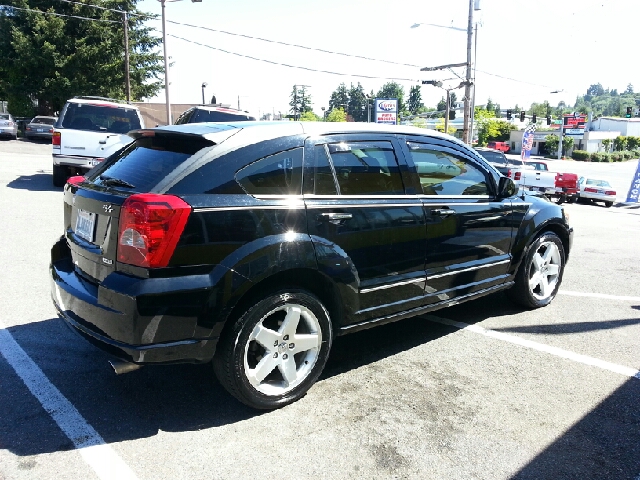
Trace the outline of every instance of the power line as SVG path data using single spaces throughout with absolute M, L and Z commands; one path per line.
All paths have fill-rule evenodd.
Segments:
M 75 19 L 87 20 L 96 22 L 117 23 L 122 23 L 119 21 L 110 20 L 102 19 L 97 19 L 79 16 L 72 15 L 60 14 L 52 12 L 47 12 L 25 8 L 18 7 L 6 5 L 0 5 L 0 7 L 3 7 L 11 9 L 21 10 L 44 15 L 51 15 L 60 17 L 77 18 Z
M 369 76 L 357 74 L 349 74 L 336 72 L 305 67 L 277 62 L 234 52 L 204 44 L 199 42 L 181 37 L 171 34 L 167 34 L 168 36 L 204 47 L 237 56 L 267 63 L 275 65 L 315 72 L 341 76 L 347 76 L 359 78 L 373 79 L 392 80 L 417 83 L 419 80 L 413 79 L 390 77 Z

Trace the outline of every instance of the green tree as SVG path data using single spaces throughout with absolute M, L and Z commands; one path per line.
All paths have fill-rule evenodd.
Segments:
M 554 155 L 557 152 L 558 148 L 558 136 L 556 135 L 547 135 L 545 138 L 545 147 L 547 151 L 550 155 Z
M 303 122 L 315 122 L 320 121 L 320 117 L 319 117 L 312 111 L 307 111 L 300 115 L 300 116 L 299 120 Z
M 492 101 L 490 97 L 489 97 L 486 105 L 485 110 L 490 111 L 495 111 L 495 105 Z
M 626 148 L 627 141 L 626 137 L 622 136 L 619 136 L 614 139 L 614 147 L 615 151 L 624 151 Z
M 610 148 L 612 143 L 612 140 L 610 139 L 603 139 L 601 143 L 604 148 L 605 152 L 610 152 Z
M 444 132 L 445 128 L 445 119 L 443 118 L 439 118 L 436 123 L 435 128 L 436 130 L 440 132 Z M 456 132 L 457 128 L 449 124 L 448 129 L 448 134 L 452 135 Z
M 307 112 L 312 111 L 312 99 L 305 86 L 294 85 L 292 91 L 290 95 L 290 100 L 289 104 L 290 108 L 290 113 L 294 115 L 295 119 L 299 119 L 301 115 Z
M 446 102 L 445 97 L 442 97 L 440 101 L 438 102 L 437 107 L 437 111 L 445 111 L 446 109 Z
M 362 85 L 358 82 L 357 86 L 351 85 L 348 94 L 349 94 L 348 109 L 347 113 L 352 116 L 353 120 L 357 122 L 367 122 L 367 98 Z
M 411 87 L 407 106 L 409 112 L 415 115 L 424 107 L 421 97 L 421 89 L 420 85 L 416 85 Z
M 15 7 L 31 9 L 35 11 L 16 10 L 8 6 L 0 9 L 0 96 L 8 100 L 11 110 L 17 115 L 31 115 L 34 111 L 33 104 L 38 103 L 38 113 L 52 113 L 60 110 L 67 99 L 77 95 L 97 95 L 125 100 L 124 33 L 121 13 L 93 8 L 80 4 L 62 3 L 52 0 L 14 0 Z M 131 99 L 137 100 L 156 95 L 162 87 L 161 76 L 163 72 L 162 57 L 156 51 L 161 39 L 152 35 L 153 29 L 144 26 L 145 17 L 135 7 L 138 0 L 109 0 L 103 6 L 132 13 L 128 18 L 129 40 Z M 58 13 L 66 16 L 43 15 L 37 11 Z M 77 17 L 90 18 L 94 21 Z
M 634 92 L 633 85 L 630 83 L 629 83 L 626 88 L 626 89 L 624 93 L 627 94 L 633 94 Z
M 563 156 L 567 153 L 572 150 L 574 145 L 574 141 L 573 137 L 568 136 L 564 136 L 563 139 L 563 143 L 562 147 L 563 153 L 562 151 Z
M 331 94 L 329 102 L 329 111 L 334 109 L 341 108 L 345 111 L 349 103 L 349 93 L 347 88 L 345 84 L 341 83 L 335 91 Z
M 640 148 L 640 137 L 634 136 L 626 136 L 627 140 L 626 149 L 629 150 L 635 150 L 639 148 Z
M 327 122 L 346 122 L 346 118 L 347 116 L 345 111 L 341 108 L 333 108 L 327 115 Z

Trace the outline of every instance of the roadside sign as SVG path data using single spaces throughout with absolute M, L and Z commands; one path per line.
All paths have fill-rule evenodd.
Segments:
M 640 160 L 638 160 L 636 170 L 633 178 L 632 179 L 628 194 L 626 200 L 627 203 L 640 203 Z
M 388 124 L 397 124 L 398 100 L 397 98 L 385 99 L 375 98 L 375 123 Z

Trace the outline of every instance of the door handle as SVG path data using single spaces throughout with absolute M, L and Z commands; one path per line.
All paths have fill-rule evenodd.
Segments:
M 331 220 L 343 220 L 350 219 L 352 218 L 352 214 L 348 213 L 323 213 L 319 215 L 324 219 Z
M 433 215 L 440 216 L 455 215 L 456 211 L 452 209 L 432 209 L 431 212 Z

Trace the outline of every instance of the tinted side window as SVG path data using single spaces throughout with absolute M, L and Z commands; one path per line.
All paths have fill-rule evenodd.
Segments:
M 404 188 L 396 157 L 391 142 L 344 142 L 327 145 L 332 160 L 341 194 L 346 195 L 404 195 Z
M 410 154 L 415 165 L 420 181 L 423 193 L 427 195 L 489 195 L 489 190 L 487 186 L 487 179 L 482 171 L 464 159 L 445 152 L 429 148 L 426 144 L 408 143 Z
M 302 170 L 303 148 L 297 148 L 263 158 L 239 170 L 236 175 L 236 180 L 248 194 L 255 195 L 300 195 L 302 191 Z
M 333 170 L 330 163 L 328 154 L 325 145 L 315 145 L 313 152 L 313 165 L 312 169 L 308 171 L 310 175 L 312 185 L 310 189 L 310 193 L 317 195 L 337 195 L 337 189 L 335 183 Z

